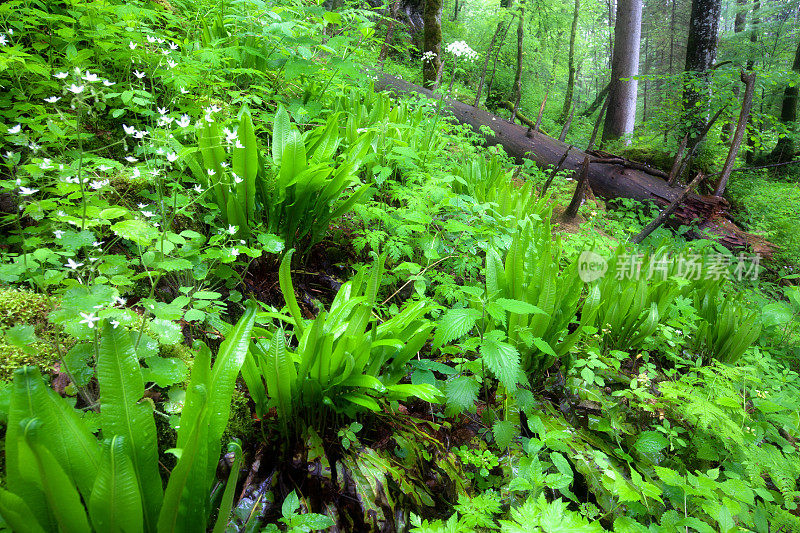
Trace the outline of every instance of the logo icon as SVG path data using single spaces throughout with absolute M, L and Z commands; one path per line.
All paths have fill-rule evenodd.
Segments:
M 608 271 L 608 264 L 605 258 L 594 252 L 586 250 L 582 252 L 578 261 L 578 274 L 581 280 L 587 283 L 594 281 L 602 277 Z

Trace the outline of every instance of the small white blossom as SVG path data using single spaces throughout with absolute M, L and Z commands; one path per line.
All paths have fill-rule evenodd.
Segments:
M 146 38 L 146 39 L 148 42 L 149 43 L 154 43 L 156 42 L 156 38 L 155 37 L 151 35 L 147 35 Z
M 94 247 L 99 248 L 102 246 L 103 242 L 104 241 L 96 241 L 92 243 L 93 248 Z
M 138 79 L 141 79 L 145 77 L 145 73 L 137 70 L 134 70 L 133 73 Z
M 127 301 L 126 299 L 118 296 L 115 296 L 113 300 L 112 305 L 117 305 L 122 306 L 126 305 Z
M 179 156 L 175 153 L 174 152 L 166 154 L 166 157 L 169 162 L 173 162 L 177 161 L 178 157 Z
M 138 159 L 134 157 L 130 156 L 126 156 L 125 159 L 127 161 L 131 163 L 135 163 L 138 162 Z
M 156 216 L 155 215 L 153 212 L 149 211 L 141 211 L 142 215 L 149 218 L 152 217 Z
M 125 124 L 123 124 L 123 129 L 126 134 L 131 135 L 135 135 L 137 129 L 133 126 L 129 126 Z
M 10 128 L 8 128 L 7 133 L 11 135 L 16 135 L 14 134 L 20 133 L 22 127 L 20 123 Z
M 34 152 L 35 154 L 41 148 L 40 145 L 37 144 L 33 142 L 32 142 L 28 144 L 28 148 Z
M 234 247 L 235 248 L 232 248 L 230 252 L 233 257 L 237 257 L 240 253 L 238 249 Z
M 94 323 L 100 320 L 100 318 L 96 317 L 94 313 L 88 314 L 81 312 L 79 313 L 83 318 L 79 323 L 83 324 L 87 324 L 90 329 L 94 328 Z
M 91 73 L 87 71 L 82 78 L 83 79 L 88 82 L 91 83 L 95 82 L 100 81 L 100 77 L 95 74 Z
M 106 172 L 112 169 L 112 167 L 104 164 L 100 164 L 102 165 L 99 165 L 98 170 L 102 172 Z
M 145 208 L 148 207 L 148 204 L 140 203 L 138 203 L 137 206 L 140 210 Z
M 53 232 L 56 239 L 61 239 L 65 233 L 63 230 L 54 230 Z
M 181 87 L 180 90 L 181 94 L 185 94 L 184 95 L 189 93 L 189 91 L 183 87 Z
M 138 168 L 134 168 L 133 171 L 133 178 L 139 178 L 141 175 L 141 173 L 139 169 Z
M 132 51 L 133 50 L 137 47 L 137 43 L 135 43 L 132 41 L 129 42 L 129 47 Z
M 68 76 L 68 72 L 59 72 L 53 75 L 56 79 L 64 79 Z
M 39 165 L 39 167 L 43 170 L 48 170 L 53 168 L 51 164 L 51 159 L 45 157 Z
M 167 60 L 167 64 L 170 69 L 174 68 L 177 64 L 175 61 L 171 60 Z
M 244 180 L 234 173 L 232 173 L 234 179 L 234 183 L 237 184 L 239 184 L 243 182 L 243 181 Z
M 79 263 L 75 262 L 72 258 L 69 258 L 64 266 L 65 266 L 73 270 L 75 270 L 80 267 L 84 265 L 84 263 Z
M 107 185 L 110 183 L 109 180 L 95 180 L 90 183 L 90 187 L 94 190 L 98 190 Z
M 213 169 L 208 169 L 207 172 L 209 176 L 214 176 L 216 173 L 217 172 Z
M 203 193 L 203 189 L 200 184 L 196 184 L 194 187 L 195 192 L 199 193 L 197 194 L 201 194 Z
M 181 116 L 181 118 L 177 121 L 177 125 L 183 128 L 188 127 L 191 123 L 191 118 L 186 114 L 185 114 Z
M 178 50 L 180 46 L 173 42 L 170 42 L 169 44 L 169 48 L 173 50 Z
M 120 324 L 121 323 L 117 320 L 112 320 L 108 323 L 110 323 L 115 330 Z
M 245 147 L 240 141 L 237 137 L 235 144 L 235 148 L 242 149 L 246 148 Z
M 229 225 L 227 231 L 230 235 L 234 235 L 235 234 L 237 230 L 237 226 L 233 225 Z
M 112 86 L 116 84 L 116 82 L 112 82 L 109 80 L 105 79 L 104 81 L 103 79 L 103 85 L 107 87 L 108 87 Z
M 80 85 L 80 86 L 73 83 L 69 88 L 67 89 L 75 94 L 79 94 L 83 92 L 85 88 L 85 86 L 84 85 Z
M 36 189 L 24 187 L 20 187 L 19 192 L 19 194 L 25 196 L 32 195 L 39 191 L 39 189 Z
M 43 100 L 47 103 L 51 103 L 52 104 L 57 102 L 62 98 L 57 96 L 56 96 L 53 96 L 46 98 Z
M 167 108 L 157 107 L 157 110 L 160 115 L 166 115 L 169 111 Z
M 8 150 L 7 150 L 5 154 L 2 156 L 6 159 L 10 159 L 14 157 L 15 153 Z
M 5 34 L 0 34 L 0 46 L 7 46 L 8 42 L 7 37 Z

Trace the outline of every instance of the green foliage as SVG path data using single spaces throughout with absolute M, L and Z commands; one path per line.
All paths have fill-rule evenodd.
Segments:
M 192 531 L 209 520 L 208 498 L 219 453 L 220 437 L 227 421 L 233 384 L 244 359 L 255 314 L 252 305 L 223 344 L 212 370 L 209 349 L 199 344 L 178 434 L 178 461 L 164 491 L 159 473 L 156 434 L 151 407 L 141 401 L 144 393 L 142 374 L 130 336 L 124 329 L 106 324 L 100 337 L 98 366 L 102 446 L 76 411 L 44 384 L 37 369 L 28 367 L 16 371 L 6 431 L 6 479 L 0 502 L 0 514 L 17 531 L 61 530 L 90 531 L 89 521 L 96 531 Z
M 326 530 L 335 525 L 334 521 L 327 516 L 314 513 L 299 513 L 300 505 L 300 501 L 295 491 L 292 491 L 285 499 L 281 509 L 282 518 L 278 521 L 287 527 L 284 531 L 296 533 Z M 264 532 L 269 533 L 276 533 L 283 530 L 278 528 L 275 524 L 268 524 Z
M 303 318 L 296 300 L 290 274 L 291 250 L 284 258 L 280 268 L 280 283 L 290 316 L 267 313 L 264 318 L 277 318 L 292 325 L 298 348 L 294 351 L 287 346 L 285 335 L 281 327 L 253 344 L 242 373 L 260 414 L 273 406 L 277 409 L 282 432 L 288 437 L 290 430 L 300 430 L 299 420 L 311 426 L 318 426 L 325 418 L 326 408 L 352 416 L 364 410 L 379 411 L 380 407 L 376 399 L 402 399 L 415 396 L 434 403 L 438 401 L 439 391 L 429 384 L 414 385 L 398 383 L 405 374 L 405 365 L 428 340 L 434 325 L 424 317 L 431 309 L 430 303 L 419 301 L 405 306 L 394 316 L 380 324 L 375 323 L 373 315 L 386 255 L 380 257 L 369 272 L 363 270 L 339 289 L 328 312 L 323 311 L 308 324 Z

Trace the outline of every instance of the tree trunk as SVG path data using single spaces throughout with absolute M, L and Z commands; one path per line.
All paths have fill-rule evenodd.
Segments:
M 517 31 L 517 66 L 513 88 L 513 98 L 514 106 L 511 117 L 511 121 L 513 122 L 516 116 L 519 105 L 521 99 L 522 89 L 521 81 L 523 65 L 524 17 L 525 5 L 523 0 L 520 6 L 520 10 Z
M 602 140 L 605 141 L 617 139 L 633 131 L 636 112 L 637 82 L 634 78 L 638 73 L 642 15 L 642 0 L 620 0 L 617 12 L 617 20 L 615 28 L 614 50 L 609 97 L 609 103 L 603 131 Z
M 600 111 L 596 119 L 590 139 L 587 147 L 587 151 L 593 150 L 599 130 L 601 124 L 603 120 L 605 114 L 607 110 L 608 102 L 609 100 L 607 95 L 603 100 L 603 103 Z
M 501 19 L 498 23 L 487 50 L 477 90 L 475 100 L 473 105 L 476 107 L 479 105 L 486 74 L 488 69 L 488 65 L 498 37 L 502 31 L 503 25 L 503 20 Z
M 395 0 L 390 10 L 390 20 L 388 25 L 385 39 L 380 51 L 378 59 L 378 66 L 382 71 L 385 60 L 388 55 L 388 52 L 394 37 L 395 26 L 397 22 L 397 15 L 400 4 L 400 0 Z
M 434 89 L 441 69 L 441 43 L 442 37 L 441 28 L 442 0 L 425 0 L 424 17 L 423 87 L 430 89 Z
M 443 102 L 443 110 L 457 121 L 470 126 L 476 133 L 483 134 L 488 145 L 501 145 L 509 155 L 519 161 L 529 159 L 544 167 L 555 165 L 567 150 L 567 145 L 537 132 L 527 132 L 525 127 L 509 123 L 501 118 L 464 103 L 445 98 Z M 682 189 L 668 186 L 666 181 L 643 171 L 626 167 L 623 160 L 616 164 L 590 164 L 588 178 L 590 187 L 597 196 L 608 198 L 624 197 L 639 201 L 652 201 L 661 206 L 667 206 L 682 193 Z M 772 246 L 762 239 L 744 232 L 724 216 L 729 204 L 722 198 L 711 196 L 700 196 L 691 194 L 676 211 L 671 224 L 693 224 L 699 219 L 698 230 L 687 235 L 700 237 L 706 229 L 716 236 L 721 244 L 732 249 L 741 249 L 752 245 L 755 250 L 767 257 L 773 250 Z M 391 90 L 400 94 L 414 92 L 432 98 L 436 97 L 431 91 L 385 74 L 379 74 L 375 86 L 376 90 Z M 577 170 L 588 153 L 573 148 L 564 162 L 564 169 Z M 483 133 L 484 128 L 490 128 L 491 134 Z M 589 153 L 590 162 L 598 158 Z
M 758 41 L 758 28 L 760 24 L 760 18 L 759 14 L 761 3 L 759 0 L 755 0 L 753 7 L 752 23 L 750 35 L 750 40 L 752 48 L 750 54 L 750 58 L 747 63 L 746 70 L 753 71 L 755 64 L 755 46 Z M 747 136 L 745 158 L 748 165 L 752 164 L 755 156 L 755 140 L 751 136 Z
M 460 8 L 459 0 L 455 0 L 454 5 L 453 15 L 452 16 L 451 21 L 455 22 L 457 21 Z
M 775 147 L 767 159 L 771 163 L 781 163 L 789 161 L 793 158 L 795 150 L 795 144 L 793 135 L 797 119 L 798 87 L 793 84 L 789 84 L 785 89 L 782 104 L 780 121 L 789 129 L 788 135 L 779 139 Z M 800 73 L 800 43 L 798 43 L 792 68 L 793 72 Z
M 607 96 L 609 92 L 610 88 L 610 82 L 597 94 L 593 102 L 582 112 L 580 114 L 581 117 L 589 117 L 607 100 Z
M 564 103 L 558 122 L 563 124 L 569 115 L 573 97 L 575 78 L 575 44 L 580 8 L 580 0 L 575 0 L 573 17 L 569 43 L 568 64 L 568 77 Z
M 490 97 L 492 88 L 495 77 L 496 71 L 496 67 L 498 59 L 507 35 L 514 20 L 516 14 L 513 15 L 506 26 L 503 34 L 500 39 L 493 61 L 492 72 L 489 82 L 487 86 L 487 101 Z
M 717 196 L 722 196 L 727 185 L 728 180 L 743 140 L 752 105 L 756 74 L 752 73 L 748 74 L 743 70 L 740 75 L 742 81 L 745 85 L 745 91 L 743 99 L 739 118 L 737 126 L 729 152 L 721 174 L 719 182 L 714 193 Z
M 687 74 L 687 81 L 684 87 L 684 113 L 686 118 L 691 124 L 690 129 L 689 146 L 693 146 L 697 141 L 697 133 L 707 121 L 709 107 L 707 101 L 711 88 L 709 77 L 709 73 L 716 60 L 718 26 L 721 13 L 721 0 L 693 0 L 692 5 L 685 63 L 685 70 Z M 706 105 L 701 103 L 705 97 Z
M 737 0 L 737 10 L 734 22 L 734 34 L 742 33 L 745 29 L 746 21 L 746 10 L 747 0 Z M 728 142 L 734 134 L 735 130 L 735 125 L 733 121 L 733 116 L 723 126 L 721 139 L 723 143 Z M 740 89 L 738 85 L 734 85 L 733 89 L 734 97 L 738 100 L 740 93 Z

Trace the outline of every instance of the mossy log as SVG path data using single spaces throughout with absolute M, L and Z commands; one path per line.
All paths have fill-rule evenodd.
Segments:
M 605 199 L 628 198 L 642 202 L 651 201 L 661 208 L 667 207 L 683 192 L 683 188 L 670 186 L 664 179 L 629 165 L 625 159 L 620 158 L 618 163 L 609 162 L 607 153 L 602 158 L 577 149 L 572 149 L 563 164 L 564 169 L 578 171 L 585 157 L 589 157 L 589 183 L 593 193 Z M 467 124 L 482 135 L 481 127 L 488 127 L 492 134 L 484 134 L 487 145 L 501 145 L 509 155 L 519 162 L 528 158 L 542 167 L 555 166 L 567 150 L 568 145 L 539 132 L 531 131 L 527 127 L 511 123 L 501 117 L 456 100 L 444 98 L 443 110 L 459 123 Z M 709 195 L 689 194 L 670 219 L 670 226 L 697 225 L 688 236 L 701 237 L 708 231 L 717 238 L 720 243 L 732 250 L 750 249 L 768 258 L 774 250 L 774 245 L 755 235 L 743 231 L 728 216 L 729 203 L 723 198 Z M 379 74 L 375 84 L 375 90 L 395 92 L 397 94 L 416 93 L 432 98 L 440 98 L 433 92 L 399 78 L 385 74 Z M 603 160 L 603 164 L 591 164 L 596 160 Z

